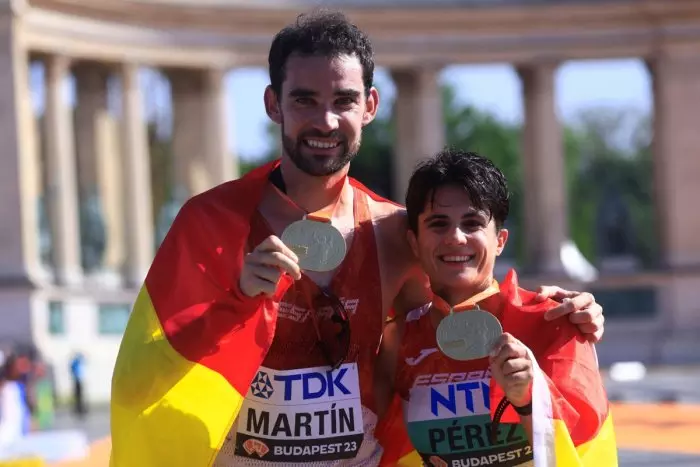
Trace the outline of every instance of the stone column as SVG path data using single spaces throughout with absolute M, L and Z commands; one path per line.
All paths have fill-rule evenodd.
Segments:
M 173 130 L 172 144 L 174 157 L 174 188 L 177 201 L 180 205 L 188 198 L 204 191 L 211 186 L 210 175 L 207 170 L 205 158 L 204 137 L 204 113 L 203 98 L 204 76 L 200 70 L 184 69 L 171 69 L 166 72 L 170 82 L 172 96 Z
M 76 123 L 76 143 L 78 162 L 78 184 L 83 214 L 90 217 L 82 224 L 90 230 L 84 237 L 83 242 L 92 241 L 95 252 L 100 254 L 98 267 L 102 273 L 116 274 L 123 265 L 123 246 L 124 240 L 122 206 L 119 202 L 123 194 L 121 172 L 118 161 L 119 156 L 112 146 L 114 142 L 109 133 L 114 131 L 113 117 L 109 113 L 107 101 L 107 90 L 110 71 L 107 67 L 94 63 L 82 63 L 74 68 L 77 92 Z M 104 245 L 102 251 L 97 247 L 101 239 Z
M 64 91 L 70 69 L 70 60 L 63 56 L 48 56 L 46 60 L 46 107 L 45 111 L 48 191 L 47 196 L 52 236 L 52 254 L 57 282 L 66 285 L 74 285 L 80 282 L 82 277 L 76 167 L 72 109 L 67 101 Z
M 0 283 L 15 283 L 38 282 L 46 280 L 46 271 L 41 264 L 39 252 L 39 204 L 41 189 L 41 177 L 37 127 L 33 112 L 29 73 L 29 54 L 15 38 L 12 15 L 8 14 L 0 17 L 0 106 L 3 110 L 0 117 L 0 199 Z
M 232 178 L 237 175 L 234 171 L 234 160 L 228 149 L 228 128 L 225 107 L 225 90 L 223 84 L 224 72 L 219 70 L 172 69 L 167 71 L 171 86 L 173 105 L 173 142 L 175 183 L 178 198 L 189 197 L 200 193 Z
M 700 158 L 697 154 L 700 143 L 699 119 L 700 115 L 700 52 L 694 51 L 687 55 L 683 52 L 662 54 L 649 64 L 653 80 L 654 102 L 655 109 L 653 150 L 654 154 L 654 175 L 657 224 L 659 230 L 661 264 L 667 268 L 700 267 L 700 218 L 696 200 L 700 193 Z
M 567 197 L 564 164 L 564 149 L 562 131 L 556 112 L 555 91 L 555 74 L 558 64 L 550 63 L 540 63 L 518 68 L 522 84 L 524 97 L 523 160 L 525 213 L 524 222 L 526 242 L 527 267 L 530 271 L 545 274 L 563 274 L 560 257 L 561 246 L 568 239 Z
M 673 334 L 664 349 L 666 360 L 679 361 L 687 360 L 689 355 L 698 355 L 700 348 L 697 338 L 697 331 L 700 327 L 699 309 L 700 295 L 700 219 L 697 205 L 700 194 L 700 158 L 697 153 L 700 142 L 698 123 L 700 115 L 700 50 L 697 44 L 688 43 L 688 48 L 667 49 L 661 52 L 649 64 L 653 80 L 654 102 L 655 107 L 653 152 L 654 162 L 654 189 L 656 209 L 655 225 L 658 230 L 661 267 L 669 273 L 669 282 L 661 291 L 659 305 L 661 320 Z
M 143 115 L 143 100 L 139 82 L 138 65 L 131 63 L 124 63 L 120 68 L 122 87 L 122 154 L 124 182 L 124 201 L 127 261 L 126 268 L 126 279 L 130 285 L 140 284 L 145 278 L 154 254 L 154 222 L 151 195 L 150 161 L 147 128 Z
M 394 112 L 396 123 L 393 193 L 392 197 L 403 205 L 410 177 L 417 164 L 422 160 L 432 156 L 444 147 L 446 139 L 443 117 L 441 88 L 439 82 L 439 68 L 417 68 L 413 69 L 400 69 L 392 70 L 392 75 L 397 91 Z
M 213 186 L 240 177 L 237 155 L 230 151 L 229 146 L 230 140 L 229 136 L 233 134 L 233 117 L 226 112 L 226 91 L 224 83 L 226 71 L 218 69 L 209 69 L 204 72 L 204 132 L 204 155 Z

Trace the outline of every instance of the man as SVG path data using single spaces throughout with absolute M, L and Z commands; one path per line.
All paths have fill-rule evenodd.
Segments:
M 276 36 L 269 51 L 270 84 L 263 99 L 269 117 L 282 127 L 282 159 L 259 168 L 237 181 L 226 183 L 186 202 L 157 253 L 125 333 L 114 373 L 112 399 L 112 467 L 258 464 L 268 461 L 294 465 L 377 465 L 382 451 L 373 434 L 380 408 L 373 399 L 375 358 L 386 317 L 391 313 L 400 314 L 424 304 L 430 296 L 424 275 L 404 238 L 406 222 L 402 207 L 383 199 L 347 177 L 349 164 L 359 150 L 362 128 L 375 118 L 380 99 L 373 85 L 373 50 L 367 37 L 339 13 L 327 13 L 301 18 Z M 590 295 L 545 288 L 542 296 L 572 299 L 553 314 L 568 314 L 595 340 L 602 336 L 602 311 Z M 330 244 L 322 248 L 320 237 Z
M 398 410 L 385 420 L 377 435 L 386 434 L 396 446 L 403 432 L 410 440 L 403 452 L 384 452 L 383 465 L 423 465 L 475 465 L 504 466 L 555 465 L 560 467 L 586 465 L 611 467 L 617 465 L 615 441 L 609 408 L 593 345 L 585 340 L 576 327 L 565 319 L 546 321 L 543 314 L 557 305 L 554 301 L 536 302 L 534 293 L 518 287 L 515 271 L 510 271 L 500 285 L 494 277 L 494 265 L 510 237 L 504 226 L 510 207 L 510 195 L 504 175 L 491 161 L 477 154 L 448 149 L 418 166 L 411 179 L 405 201 L 409 223 L 408 241 L 430 279 L 433 300 L 386 325 L 379 358 L 384 378 L 400 397 Z

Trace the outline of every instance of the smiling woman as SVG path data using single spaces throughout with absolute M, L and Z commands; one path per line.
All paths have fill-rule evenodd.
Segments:
M 553 301 L 537 302 L 534 293 L 519 288 L 515 271 L 510 271 L 501 285 L 494 280 L 494 262 L 507 242 L 508 232 L 503 227 L 509 211 L 509 192 L 504 174 L 489 160 L 477 154 L 448 149 L 419 165 L 411 178 L 406 199 L 410 244 L 429 278 L 434 300 L 387 325 L 379 359 L 388 363 L 388 377 L 401 401 L 401 406 L 387 416 L 382 431 L 397 440 L 402 418 L 412 447 L 427 465 L 472 465 L 511 466 L 554 465 L 569 467 L 584 465 L 616 466 L 617 462 L 613 428 L 594 349 L 570 322 L 544 320 L 544 314 L 555 306 Z M 450 375 L 440 380 L 431 376 Z

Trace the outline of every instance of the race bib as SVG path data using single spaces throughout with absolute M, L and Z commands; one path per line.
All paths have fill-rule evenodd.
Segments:
M 533 458 L 531 449 L 522 425 L 499 424 L 497 437 L 494 443 L 490 438 L 491 428 L 490 410 L 489 379 L 484 378 L 432 385 L 425 378 L 426 384 L 420 384 L 420 379 L 411 390 L 409 401 L 405 402 L 404 409 L 408 432 L 412 443 L 427 465 L 437 467 L 465 467 L 488 466 L 509 467 L 529 465 Z
M 363 425 L 357 364 L 345 364 L 333 372 L 327 367 L 279 371 L 261 367 L 256 376 L 243 403 L 239 417 L 235 451 L 235 455 L 275 462 L 296 462 L 329 461 L 356 457 L 363 439 Z

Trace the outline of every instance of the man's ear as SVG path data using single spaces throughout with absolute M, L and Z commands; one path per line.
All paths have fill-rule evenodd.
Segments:
M 365 112 L 363 116 L 362 122 L 362 126 L 366 126 L 374 120 L 376 116 L 379 104 L 379 96 L 378 91 L 375 87 L 371 87 L 369 95 L 366 100 L 366 107 Z
M 277 95 L 270 85 L 268 85 L 265 90 L 264 95 L 264 103 L 267 115 L 271 120 L 277 124 L 282 124 L 282 115 L 280 107 L 280 103 Z

